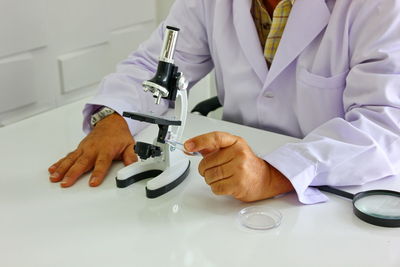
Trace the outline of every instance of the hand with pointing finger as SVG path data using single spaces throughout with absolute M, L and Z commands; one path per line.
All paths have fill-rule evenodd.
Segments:
M 104 179 L 111 165 L 113 160 L 122 160 L 126 166 L 138 160 L 133 147 L 135 142 L 130 132 L 126 121 L 119 115 L 115 113 L 98 122 L 90 134 L 83 139 L 76 150 L 75 150 L 54 164 L 49 168 L 50 178 L 50 182 L 61 182 L 61 187 L 70 187 L 77 181 L 79 177 L 93 169 L 89 183 L 89 185 L 94 187 L 100 185 Z
M 256 156 L 243 138 L 223 132 L 213 132 L 189 139 L 185 143 L 185 149 L 190 152 L 199 152 L 204 156 L 199 165 L 199 173 L 204 177 L 206 182 L 211 188 L 214 193 L 218 195 L 230 195 L 241 201 L 248 202 L 260 200 L 268 198 L 292 191 L 293 191 L 292 185 L 286 177 L 262 159 Z

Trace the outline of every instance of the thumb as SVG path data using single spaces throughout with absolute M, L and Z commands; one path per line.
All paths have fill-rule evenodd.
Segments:
M 132 144 L 128 146 L 127 146 L 123 152 L 122 157 L 125 166 L 126 166 L 138 161 L 138 158 L 134 151 L 134 145 Z
M 223 132 L 213 132 L 205 134 L 187 140 L 184 144 L 186 150 L 190 152 L 206 151 L 210 152 L 211 151 L 219 150 L 219 149 L 228 147 L 234 145 L 238 140 L 240 138 L 229 133 Z

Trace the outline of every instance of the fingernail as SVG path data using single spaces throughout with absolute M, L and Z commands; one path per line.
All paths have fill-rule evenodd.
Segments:
M 98 178 L 96 177 L 91 177 L 90 182 L 89 181 L 90 186 L 96 186 L 98 183 Z
M 52 179 L 55 179 L 59 177 L 61 175 L 57 172 L 56 172 L 50 175 L 51 180 Z
M 69 177 L 64 177 L 63 181 L 61 182 L 61 186 L 66 187 L 64 186 L 68 186 L 68 183 Z
M 195 143 L 191 141 L 187 142 L 185 142 L 185 149 L 189 151 L 192 151 L 195 147 Z

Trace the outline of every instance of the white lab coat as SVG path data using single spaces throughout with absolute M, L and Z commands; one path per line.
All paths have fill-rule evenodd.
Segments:
M 89 117 L 96 105 L 109 106 L 117 111 L 164 112 L 169 104 L 154 105 L 152 96 L 142 92 L 141 82 L 151 77 L 155 71 L 163 37 L 164 25 L 171 25 L 181 29 L 175 62 L 193 85 L 215 67 L 219 100 L 224 104 L 223 119 L 304 139 L 298 143 L 286 145 L 262 157 L 282 172 L 292 183 L 302 203 L 315 203 L 327 200 L 324 195 L 309 185 L 357 185 L 398 173 L 400 168 L 400 11 L 400 0 L 298 0 L 294 4 L 278 50 L 270 70 L 266 64 L 250 12 L 251 0 L 177 0 L 164 24 L 135 52 L 118 66 L 117 72 L 106 77 L 100 87 L 100 93 L 85 107 L 85 130 L 89 130 Z M 135 133 L 144 127 L 140 123 L 129 120 L 130 130 Z

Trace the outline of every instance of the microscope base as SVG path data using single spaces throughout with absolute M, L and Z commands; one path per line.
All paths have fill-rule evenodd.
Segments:
M 165 162 L 157 161 L 147 162 L 140 164 L 134 163 L 120 170 L 117 175 L 116 180 L 117 187 L 124 188 L 134 183 L 144 179 L 153 178 L 153 179 L 147 182 L 146 191 L 146 196 L 149 198 L 156 198 L 170 191 L 179 185 L 188 175 L 190 167 L 190 163 L 189 159 L 184 158 L 172 166 L 162 167 Z
M 149 198 L 156 198 L 170 191 L 176 187 L 185 180 L 188 175 L 190 167 L 190 162 L 191 161 L 187 160 L 187 167 L 183 169 L 178 168 L 182 170 L 176 170 L 176 166 L 171 167 L 163 172 L 159 175 L 153 179 L 148 182 L 146 188 L 146 196 Z M 173 177 L 178 177 L 173 179 L 163 179 L 170 175 Z M 156 182 L 154 181 L 158 180 L 157 185 L 153 185 L 152 182 Z

